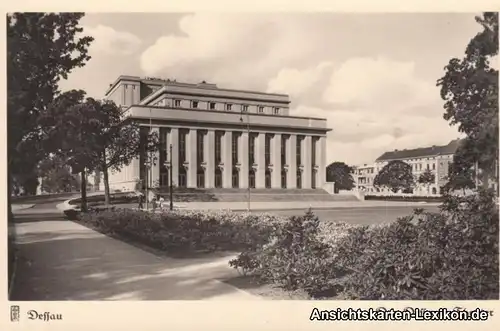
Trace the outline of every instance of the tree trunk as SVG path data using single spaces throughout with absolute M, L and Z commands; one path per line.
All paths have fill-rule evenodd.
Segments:
M 105 193 L 105 206 L 108 207 L 110 203 L 110 197 L 109 176 L 107 164 L 106 155 L 105 149 L 101 154 L 101 169 L 103 173 L 103 177 Z
M 87 210 L 87 203 L 86 180 L 86 175 L 85 168 L 84 168 L 81 173 L 81 210 L 82 212 L 86 212 Z
M 110 194 L 109 179 L 108 170 L 106 166 L 103 166 L 102 170 L 103 174 L 104 185 L 105 193 L 105 203 L 106 207 L 109 206 L 110 202 Z

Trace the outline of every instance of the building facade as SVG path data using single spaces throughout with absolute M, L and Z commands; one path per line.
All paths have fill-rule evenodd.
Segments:
M 397 150 L 386 152 L 376 159 L 374 167 L 374 171 L 375 175 L 386 165 L 391 161 L 395 160 L 399 160 L 408 164 L 412 167 L 412 171 L 416 184 L 413 193 L 417 195 L 436 195 L 441 194 L 441 187 L 446 184 L 447 180 L 449 165 L 453 160 L 453 156 L 461 141 L 457 139 L 450 142 L 449 144 L 441 146 L 434 146 L 422 148 L 412 149 Z M 434 183 L 427 185 L 418 185 L 418 177 L 427 170 L 431 171 L 434 175 L 435 179 Z
M 121 76 L 109 87 L 105 97 L 125 109 L 128 116 L 140 125 L 144 138 L 150 130 L 158 133 L 160 140 L 160 150 L 151 157 L 143 150 L 138 157 L 120 171 L 110 174 L 110 187 L 114 190 L 134 190 L 138 181 L 155 186 L 167 186 L 169 182 L 169 167 L 172 166 L 172 182 L 175 187 L 200 188 L 282 188 L 290 189 L 301 188 L 322 188 L 325 181 L 326 155 L 326 135 L 328 131 L 326 119 L 289 116 L 290 99 L 288 95 L 225 89 L 204 82 L 197 84 L 180 83 L 172 80 Z M 168 154 L 172 145 L 172 155 Z
M 363 191 L 367 193 L 371 193 L 376 192 L 376 188 L 373 186 L 373 182 L 376 175 L 375 169 L 375 165 L 371 164 L 365 164 L 360 166 L 355 167 L 353 177 L 355 184 L 355 189 L 359 191 Z

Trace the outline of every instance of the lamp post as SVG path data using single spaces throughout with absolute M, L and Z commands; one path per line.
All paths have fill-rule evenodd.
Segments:
M 250 138 L 251 140 L 250 133 L 250 123 L 248 109 L 246 112 L 247 123 L 246 124 L 247 134 L 248 138 L 247 151 L 250 151 Z M 248 181 L 247 204 L 247 211 L 250 212 L 251 210 L 250 206 L 251 202 L 251 189 L 250 184 Z M 243 108 L 242 108 L 240 117 L 240 121 L 243 122 Z M 253 164 L 249 164 L 249 166 L 253 166 Z

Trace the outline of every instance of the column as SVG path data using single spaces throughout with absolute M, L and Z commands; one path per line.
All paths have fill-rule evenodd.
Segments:
M 319 189 L 323 188 L 323 184 L 326 180 L 327 179 L 321 177 L 321 157 L 323 153 L 322 149 L 321 142 L 322 137 L 318 137 L 314 140 L 316 151 L 316 157 L 313 164 L 317 166 L 316 177 L 316 188 L 320 188 Z M 355 175 L 354 178 L 357 184 L 357 180 Z M 326 177 L 326 172 L 324 176 L 325 177 Z
M 167 140 L 168 148 L 170 148 L 170 144 L 172 144 L 172 154 L 171 158 L 172 162 L 171 166 L 173 167 L 172 170 L 172 183 L 174 187 L 178 186 L 179 163 L 179 129 L 177 128 L 171 128 Z M 170 162 L 170 154 L 168 157 Z
M 241 135 L 238 142 L 238 159 L 240 164 L 239 177 L 239 188 L 248 188 L 249 183 L 248 178 L 249 180 L 249 153 L 248 149 L 249 137 L 248 132 L 244 131 Z
M 221 145 L 222 153 L 222 161 L 224 164 L 222 175 L 222 182 L 223 188 L 232 188 L 232 131 L 225 131 L 224 135 L 222 139 L 222 147 Z
M 152 153 L 153 159 L 152 168 L 151 172 L 152 180 L 149 184 L 153 187 L 157 187 L 159 185 L 160 169 L 160 153 L 159 149 Z M 151 133 L 156 133 L 159 138 L 160 131 L 158 127 L 154 127 L 152 128 L 151 129 Z
M 256 177 L 255 188 L 265 188 L 265 173 L 266 169 L 265 158 L 265 133 L 262 132 L 257 135 L 255 147 L 255 157 L 257 165 L 258 165 L 256 173 Z
M 196 154 L 197 140 L 196 142 L 197 134 L 197 129 L 190 129 L 186 141 L 186 156 L 188 164 L 187 175 L 187 188 L 197 188 L 197 161 Z
M 271 162 L 273 165 L 273 170 L 271 176 L 271 188 L 281 188 L 281 172 L 282 168 L 281 161 L 281 134 L 275 134 L 271 142 Z
M 287 188 L 292 189 L 296 188 L 296 177 L 297 172 L 296 159 L 296 150 L 297 136 L 292 133 L 287 141 L 286 150 L 287 148 L 287 162 L 288 166 L 287 179 Z
M 317 182 L 317 186 L 318 188 L 322 188 L 326 181 L 326 136 L 321 136 L 323 137 L 319 137 L 318 142 L 319 147 L 316 151 L 318 159 L 318 176 L 319 178 Z
M 205 188 L 214 188 L 215 186 L 215 130 L 209 130 L 208 131 L 204 138 L 204 157 L 207 165 L 205 171 Z
M 302 151 L 301 155 L 302 163 L 304 167 L 302 184 L 304 189 L 311 189 L 312 163 L 311 156 L 312 146 L 312 138 L 310 135 L 306 135 L 302 142 Z

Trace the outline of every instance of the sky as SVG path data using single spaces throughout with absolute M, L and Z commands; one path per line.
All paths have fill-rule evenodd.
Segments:
M 75 69 L 60 85 L 62 90 L 83 89 L 92 97 L 102 97 L 107 87 L 120 75 L 153 76 L 188 82 L 208 81 L 220 87 L 289 94 L 291 99 L 291 115 L 327 118 L 327 126 L 332 129 L 327 138 L 327 162 L 341 161 L 351 165 L 371 163 L 385 151 L 445 144 L 459 136 L 458 130 L 443 119 L 443 103 L 436 82 L 444 73 L 444 68 L 451 58 L 463 56 L 467 43 L 480 29 L 474 18 L 477 13 L 432 14 L 426 13 L 384 14 L 296 13 L 204 13 L 88 13 L 81 21 L 85 34 L 96 38 L 89 50 L 92 59 L 82 68 Z

